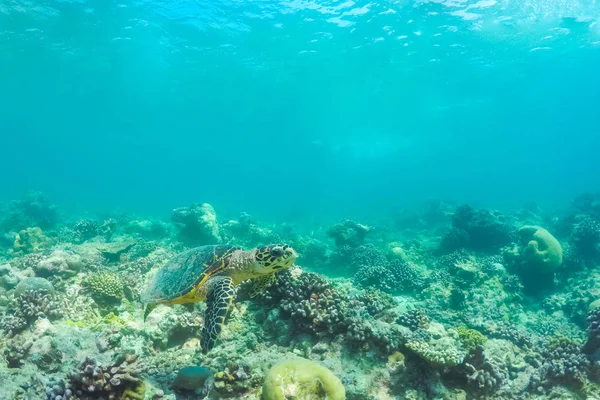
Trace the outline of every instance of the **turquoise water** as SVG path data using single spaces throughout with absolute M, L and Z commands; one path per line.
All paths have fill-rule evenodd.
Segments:
M 434 198 L 506 207 L 526 203 L 554 204 L 564 202 L 583 191 L 598 189 L 599 160 L 600 88 L 600 5 L 595 1 L 390 1 L 382 2 L 354 1 L 39 1 L 3 0 L 0 6 L 0 130 L 2 139 L 0 200 L 16 198 L 29 188 L 44 191 L 59 205 L 89 210 L 117 209 L 165 215 L 173 208 L 195 201 L 209 201 L 221 213 L 248 211 L 259 216 L 272 216 L 292 221 L 309 216 L 384 215 L 400 206 Z

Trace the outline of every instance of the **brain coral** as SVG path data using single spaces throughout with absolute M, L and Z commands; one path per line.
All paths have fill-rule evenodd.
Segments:
M 312 361 L 298 357 L 281 361 L 272 367 L 268 373 L 265 379 L 262 390 L 262 400 L 282 400 L 292 398 L 300 400 L 316 399 L 345 400 L 345 388 L 339 379 L 328 369 Z
M 546 230 L 538 226 L 523 226 L 519 231 L 519 236 L 524 247 L 521 251 L 523 266 L 529 269 L 542 272 L 552 272 L 562 265 L 562 249 L 560 243 Z

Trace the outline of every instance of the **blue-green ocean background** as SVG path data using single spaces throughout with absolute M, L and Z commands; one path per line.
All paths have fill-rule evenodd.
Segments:
M 172 208 L 196 201 L 212 203 L 220 215 L 248 211 L 262 218 L 297 221 L 348 216 L 390 216 L 402 207 L 435 198 L 502 208 L 533 202 L 550 206 L 565 203 L 582 192 L 600 189 L 600 4 L 595 1 L 508 0 L 356 1 L 293 0 L 289 1 L 107 1 L 0 1 L 0 200 L 15 199 L 29 189 L 41 190 L 64 209 L 87 210 L 113 209 L 166 216 Z

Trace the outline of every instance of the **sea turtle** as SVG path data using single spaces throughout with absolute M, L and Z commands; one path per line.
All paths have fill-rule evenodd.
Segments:
M 276 272 L 292 266 L 298 254 L 287 244 L 277 244 L 246 250 L 230 245 L 209 245 L 190 249 L 179 254 L 162 267 L 150 281 L 141 296 L 141 302 L 147 304 L 143 320 L 159 303 L 181 304 L 206 301 L 207 305 L 202 333 L 201 344 L 203 354 L 212 349 L 220 333 L 229 307 L 235 297 L 235 287 L 244 281 L 251 279 L 255 280 L 252 295 L 256 295 L 273 279 Z

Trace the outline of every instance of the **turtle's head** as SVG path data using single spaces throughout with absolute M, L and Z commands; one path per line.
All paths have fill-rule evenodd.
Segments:
M 256 263 L 257 272 L 264 273 L 269 273 L 274 272 L 288 268 L 293 265 L 298 255 L 291 247 L 286 244 L 274 244 L 257 248 L 254 255 Z

